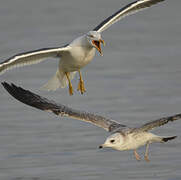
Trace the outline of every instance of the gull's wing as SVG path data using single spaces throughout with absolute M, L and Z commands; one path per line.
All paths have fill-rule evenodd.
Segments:
M 46 59 L 47 58 L 51 57 L 52 58 L 57 58 L 62 56 L 60 55 L 64 52 L 67 52 L 70 48 L 71 47 L 67 45 L 63 47 L 51 48 L 49 48 L 41 49 L 33 51 L 21 53 L 11 57 L 3 62 L 0 63 L 0 74 L 4 73 L 5 71 L 13 68 L 16 67 L 28 65 L 35 64 L 40 62 Z
M 181 120 L 181 114 L 177 114 L 172 116 L 166 117 L 164 117 L 160 119 L 153 121 L 147 123 L 138 128 L 134 129 L 136 130 L 147 131 L 154 129 L 153 128 L 161 126 L 168 123 L 169 122 L 179 120 Z
M 20 87 L 18 87 L 13 84 L 9 85 L 8 83 L 4 82 L 2 84 L 7 91 L 16 99 L 23 103 L 36 108 L 40 109 L 44 111 L 51 112 L 59 116 L 66 116 L 75 119 L 91 123 L 97 126 L 101 127 L 106 130 L 110 132 L 120 127 L 127 127 L 124 125 L 120 124 L 117 122 L 113 120 L 108 119 L 104 117 L 90 113 L 73 109 L 61 104 L 58 104 L 53 101 L 47 99 L 31 92 Z
M 144 9 L 149 7 L 162 1 L 165 1 L 163 0 L 140 0 L 133 2 L 122 8 L 112 15 L 99 24 L 98 26 L 93 29 L 96 31 L 101 32 L 105 30 L 110 26 L 126 16 L 133 14 Z

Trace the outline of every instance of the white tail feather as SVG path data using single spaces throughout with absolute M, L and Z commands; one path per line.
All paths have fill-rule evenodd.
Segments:
M 64 72 L 57 70 L 56 74 L 41 88 L 43 90 L 54 91 L 60 87 L 63 88 L 67 87 L 68 83 L 68 81 Z M 71 72 L 70 75 L 70 76 L 71 81 L 74 77 L 76 72 Z

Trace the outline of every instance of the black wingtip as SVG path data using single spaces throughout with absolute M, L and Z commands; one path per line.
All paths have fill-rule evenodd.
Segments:
M 15 86 L 12 82 L 11 85 L 5 81 L 3 82 L 1 82 L 1 83 L 6 90 L 11 90 L 13 85 L 15 87 L 17 88 L 17 86 Z
M 34 93 L 30 91 L 17 86 L 12 83 L 10 84 L 6 82 L 1 82 L 2 86 L 6 89 L 8 93 L 14 97 L 14 98 L 23 103 L 28 105 L 42 110 L 53 109 L 57 109 L 58 107 L 55 102 L 49 100 Z
M 5 82 L 1 82 L 1 83 L 6 90 L 8 89 L 10 85 L 6 82 L 4 81 Z
M 14 94 L 13 91 L 18 88 L 18 87 L 11 83 L 11 85 L 8 83 L 4 81 L 4 82 L 1 83 L 6 90 L 12 95 Z
M 33 103 L 35 101 L 32 101 L 36 98 L 36 94 L 33 93 L 29 91 L 17 86 L 12 83 L 10 84 L 4 81 L 4 82 L 1 83 L 5 89 L 6 89 L 9 94 L 13 96 L 13 97 L 21 102 L 26 104 L 32 106 L 34 105 L 35 106 Z
M 7 92 L 17 99 L 21 101 L 21 94 L 26 94 L 27 91 L 23 89 L 22 88 L 17 86 L 12 83 L 10 84 L 4 81 L 4 82 L 1 83 L 3 86 L 7 91 Z

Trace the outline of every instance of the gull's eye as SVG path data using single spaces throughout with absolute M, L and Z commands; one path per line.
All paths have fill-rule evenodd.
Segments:
M 94 38 L 94 36 L 93 35 L 89 35 L 90 38 Z
M 116 141 L 114 140 L 110 140 L 111 143 L 114 143 Z

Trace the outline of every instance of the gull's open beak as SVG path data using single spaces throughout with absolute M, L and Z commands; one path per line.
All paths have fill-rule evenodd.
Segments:
M 101 42 L 105 47 L 105 43 L 104 40 L 100 39 L 99 41 L 93 40 L 92 41 L 92 42 L 95 46 L 96 48 L 99 52 L 101 56 L 103 56 L 101 46 Z

